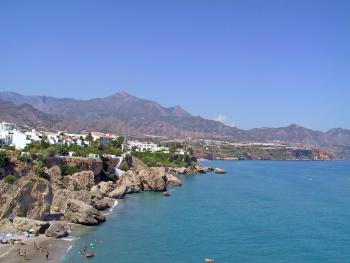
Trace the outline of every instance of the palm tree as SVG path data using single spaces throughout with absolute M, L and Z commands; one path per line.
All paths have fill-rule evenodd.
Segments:
M 90 131 L 87 136 L 84 138 L 88 141 L 89 145 L 90 146 L 91 146 L 94 140 L 92 135 Z

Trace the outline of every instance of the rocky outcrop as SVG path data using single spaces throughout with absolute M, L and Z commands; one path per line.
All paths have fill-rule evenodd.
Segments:
M 4 184 L 6 183 L 1 182 L 0 187 L 0 219 L 7 217 L 11 215 L 14 216 L 27 217 L 32 219 L 43 220 L 50 211 L 50 205 L 53 198 L 53 194 L 51 184 L 46 180 L 39 178 L 36 175 L 31 177 L 24 177 L 17 181 L 12 185 Z
M 52 222 L 49 227 L 45 232 L 45 235 L 48 237 L 60 238 L 68 236 L 68 232 L 66 228 L 64 223 L 60 222 Z
M 170 167 L 169 169 L 168 167 L 168 171 L 169 173 L 178 174 L 185 174 L 186 172 L 186 167 Z
M 171 174 L 167 174 L 166 177 L 166 179 L 167 185 L 176 186 L 181 186 L 182 184 L 181 180 L 175 176 Z
M 128 187 L 127 187 L 123 185 L 120 185 L 118 186 L 112 191 L 107 195 L 111 198 L 120 199 L 124 197 L 128 192 Z
M 47 222 L 36 220 L 31 219 L 24 217 L 15 217 L 13 221 L 13 225 L 18 231 L 22 232 L 26 232 L 36 234 L 44 234 L 44 233 L 49 227 L 49 223 Z
M 139 172 L 140 171 L 148 168 L 149 167 L 145 164 L 139 159 L 133 156 L 132 159 L 132 165 L 131 169 L 136 172 Z
M 95 184 L 94 175 L 92 171 L 82 171 L 69 176 L 64 176 L 63 180 L 66 188 L 72 191 L 85 190 L 90 190 Z
M 137 193 L 142 191 L 143 190 L 143 186 L 141 181 L 140 178 L 139 174 L 133 171 L 129 171 L 120 177 L 120 178 L 117 183 L 117 186 L 122 186 L 126 188 L 127 188 L 127 193 Z
M 105 221 L 105 216 L 102 215 L 98 210 L 94 208 L 90 205 L 85 203 L 82 201 L 71 199 L 67 201 L 66 209 L 64 212 L 64 216 L 65 220 L 73 223 L 77 223 L 87 225 L 95 225 L 101 222 Z
M 165 169 L 160 167 L 153 167 L 139 171 L 139 177 L 143 187 L 144 192 L 145 191 L 150 191 L 161 192 L 166 191 L 167 184 L 166 183 L 167 178 L 166 177 L 165 173 Z
M 48 178 L 51 183 L 53 190 L 60 189 L 64 188 L 63 179 L 63 175 L 62 177 L 61 171 L 59 167 L 59 166 L 56 165 L 50 168 L 51 169 L 46 169 L 45 173 L 46 173 Z
M 100 191 L 90 191 L 84 190 L 72 191 L 65 189 L 59 189 L 54 193 L 54 197 L 51 206 L 51 210 L 56 211 L 63 211 L 66 209 L 67 203 L 70 200 L 78 200 L 86 203 L 90 205 L 99 210 L 103 210 L 107 209 L 111 207 L 113 203 L 109 198 L 105 198 Z
M 104 182 L 105 181 L 101 182 L 97 185 L 92 188 L 91 191 L 99 190 L 103 196 L 104 195 L 107 196 L 109 192 L 111 192 L 115 187 L 114 183 L 112 181 Z
M 216 172 L 214 173 L 221 174 L 225 174 L 226 173 L 223 169 L 217 168 L 216 167 L 214 171 Z
M 82 170 L 92 171 L 96 177 L 97 176 L 101 173 L 101 172 L 103 168 L 102 160 L 98 158 L 98 159 L 85 158 L 81 157 L 50 157 L 46 162 L 47 167 L 51 168 L 52 167 L 56 165 L 65 165 L 78 168 Z

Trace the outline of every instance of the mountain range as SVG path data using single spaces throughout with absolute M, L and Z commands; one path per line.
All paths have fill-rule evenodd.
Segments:
M 44 96 L 27 96 L 12 92 L 0 92 L 0 121 L 11 121 L 23 128 L 41 128 L 57 130 L 68 130 L 73 132 L 90 131 L 99 131 L 109 133 L 115 133 L 130 136 L 144 137 L 148 135 L 161 136 L 169 138 L 199 138 L 223 140 L 227 140 L 232 142 L 247 141 L 267 142 L 274 141 L 324 148 L 339 158 L 350 158 L 350 130 L 338 128 L 332 129 L 326 132 L 311 130 L 295 124 L 286 127 L 274 128 L 260 128 L 244 130 L 228 126 L 220 122 L 192 115 L 179 106 L 166 108 L 156 102 L 135 97 L 125 92 L 119 92 L 107 97 L 84 100 L 79 100 L 68 98 L 59 98 Z

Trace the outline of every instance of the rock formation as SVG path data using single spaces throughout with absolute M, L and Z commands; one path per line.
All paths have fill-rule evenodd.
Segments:
M 30 176 L 25 177 L 17 181 L 12 185 L 7 184 L 3 182 L 0 183 L 0 220 L 11 215 L 14 216 L 27 217 L 32 219 L 43 220 L 50 211 L 50 205 L 53 198 L 53 193 L 51 185 L 47 180 L 42 179 L 38 177 Z
M 49 223 L 44 221 L 35 220 L 24 217 L 15 217 L 13 221 L 13 225 L 17 230 L 18 231 L 31 233 L 36 234 L 43 234 L 49 227 Z
M 48 237 L 60 238 L 68 236 L 68 232 L 66 228 L 64 223 L 58 222 L 52 222 L 47 230 L 45 231 L 45 235 Z
M 66 221 L 87 225 L 95 225 L 101 222 L 105 221 L 105 216 L 101 214 L 98 210 L 94 208 L 90 205 L 83 202 L 83 201 L 71 199 L 67 201 L 67 204 L 64 213 L 64 218 Z

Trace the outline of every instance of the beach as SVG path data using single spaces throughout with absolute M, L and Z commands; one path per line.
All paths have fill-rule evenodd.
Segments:
M 18 245 L 20 244 L 12 245 L 0 245 L 0 261 L 8 263 L 33 262 L 38 263 L 47 262 L 46 256 L 46 252 L 49 251 L 49 261 L 53 263 L 59 262 L 62 257 L 66 254 L 68 250 L 71 245 L 71 241 L 66 240 L 49 238 L 44 236 L 39 236 L 27 241 L 25 245 Z M 21 253 L 26 252 L 26 258 L 17 255 L 17 250 L 20 249 Z M 42 252 L 38 249 L 34 249 L 34 240 L 38 247 L 42 247 Z
M 73 241 L 75 238 L 91 230 L 91 227 L 75 224 L 70 224 L 71 231 L 69 238 L 58 239 L 47 237 L 43 235 L 30 239 L 25 239 L 25 245 L 15 244 L 16 245 L 4 244 L 0 244 L 0 262 L 13 263 L 28 262 L 26 261 L 38 263 L 47 262 L 46 255 L 46 251 L 50 252 L 49 253 L 49 262 L 54 263 L 58 263 L 64 256 L 69 250 L 72 247 Z M 25 250 L 27 255 L 26 258 L 17 255 L 18 248 L 22 254 Z M 42 252 L 38 249 L 34 249 L 34 240 L 38 248 L 42 247 Z

